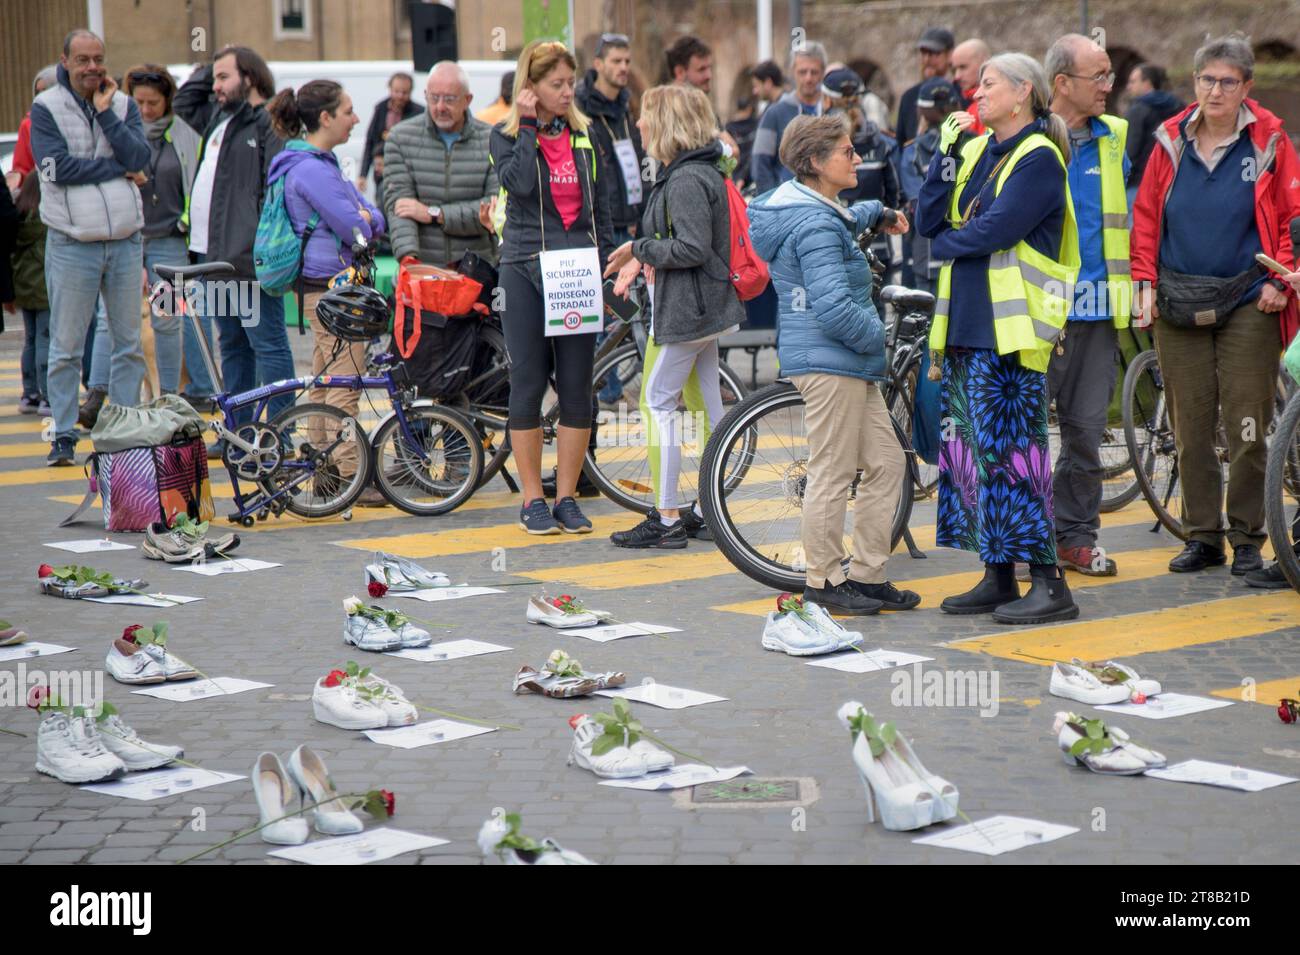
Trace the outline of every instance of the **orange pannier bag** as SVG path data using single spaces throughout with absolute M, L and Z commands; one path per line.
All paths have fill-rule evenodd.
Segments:
M 477 311 L 476 304 L 482 292 L 482 283 L 460 273 L 435 266 L 421 264 L 411 256 L 400 262 L 395 288 L 396 306 L 394 324 L 394 342 L 403 359 L 410 358 L 421 336 L 421 312 L 432 312 L 448 317 L 459 317 Z M 408 311 L 410 315 L 410 328 L 408 333 L 407 324 Z

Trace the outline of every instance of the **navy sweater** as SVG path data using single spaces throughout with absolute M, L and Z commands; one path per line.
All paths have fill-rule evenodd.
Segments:
M 995 349 L 993 317 L 988 278 L 989 258 L 993 252 L 1009 250 L 1023 239 L 1035 250 L 1055 259 L 1059 254 L 1065 217 L 1066 173 L 1056 157 L 1045 148 L 1032 151 L 1018 162 L 997 198 L 993 197 L 996 181 L 988 178 L 996 164 L 1030 133 L 1044 131 L 1045 123 L 1037 120 L 1003 144 L 992 140 L 983 152 L 957 202 L 963 214 L 979 195 L 980 207 L 961 229 L 953 229 L 946 221 L 953 183 L 944 179 L 944 155 L 935 155 L 918 198 L 916 227 L 922 235 L 932 239 L 931 257 L 936 260 L 953 260 L 951 295 L 947 345 L 971 348 Z

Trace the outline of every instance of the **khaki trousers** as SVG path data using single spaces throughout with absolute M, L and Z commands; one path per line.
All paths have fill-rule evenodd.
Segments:
M 341 342 L 342 348 L 334 360 L 329 361 L 338 339 L 326 331 L 316 319 L 316 306 L 325 292 L 309 292 L 304 297 L 304 313 L 311 323 L 314 340 L 311 375 L 354 375 L 365 374 L 367 342 Z M 347 389 L 315 387 L 307 390 L 307 401 L 328 404 L 354 417 L 358 414 L 361 391 Z M 336 462 L 341 476 L 348 477 L 356 473 L 357 463 L 355 445 L 350 442 L 341 445 L 331 457 Z M 336 438 L 336 434 L 326 434 L 325 418 L 310 418 L 308 424 L 309 440 L 318 446 L 330 443 Z
M 810 457 L 803 503 L 802 534 L 809 588 L 841 584 L 845 578 L 841 563 L 845 557 L 845 518 L 851 485 L 859 469 L 864 473 L 856 492 L 852 521 L 852 557 L 848 577 L 863 583 L 882 583 L 886 579 L 884 567 L 891 549 L 891 528 L 905 467 L 905 456 L 893 432 L 890 415 L 876 383 L 842 375 L 814 374 L 790 377 L 804 399 Z

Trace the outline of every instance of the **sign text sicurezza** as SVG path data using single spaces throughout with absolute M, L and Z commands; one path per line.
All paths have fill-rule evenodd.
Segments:
M 603 303 L 599 256 L 595 246 L 577 249 L 542 251 L 540 259 L 545 305 L 545 332 L 547 336 L 596 333 L 603 329 Z

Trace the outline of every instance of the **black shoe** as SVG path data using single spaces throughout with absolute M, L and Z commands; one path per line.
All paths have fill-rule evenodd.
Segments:
M 577 497 L 584 498 L 601 496 L 601 491 L 588 477 L 585 471 L 579 475 L 575 491 Z M 557 493 L 557 472 L 553 469 L 550 474 L 542 478 L 542 491 L 545 496 L 553 498 Z
M 847 580 L 837 585 L 827 584 L 820 588 L 805 587 L 803 594 L 803 601 L 817 604 L 833 614 L 856 616 L 875 615 L 885 606 L 881 600 L 871 598 L 860 592 L 855 585 Z
M 1040 624 L 1077 618 L 1080 610 L 1073 600 L 1063 574 L 1057 566 L 1045 567 L 1031 566 L 1032 585 L 1029 593 L 1022 598 L 1000 606 L 993 613 L 993 620 L 1006 624 Z
M 78 424 L 87 429 L 93 429 L 106 398 L 106 392 L 98 388 L 90 390 L 85 400 L 79 408 L 78 417 Z
M 680 521 L 688 537 L 699 540 L 708 541 L 714 540 L 713 534 L 702 517 L 694 512 L 694 507 L 679 511 Z
M 566 497 L 556 502 L 552 515 L 560 528 L 564 533 L 575 534 L 590 534 L 593 528 L 592 523 L 581 511 L 573 497 Z
M 849 579 L 848 584 L 864 596 L 882 602 L 882 610 L 893 611 L 904 611 L 913 609 L 919 605 L 921 601 L 920 595 L 911 591 L 900 591 L 890 582 L 875 584 L 863 583 Z
M 186 394 L 179 395 L 193 408 L 198 412 L 202 414 L 209 414 L 217 411 L 218 407 L 213 399 L 209 397 L 203 397 Z
M 991 613 L 1003 605 L 1019 600 L 1020 594 L 1014 571 L 1014 565 L 1010 563 L 1000 564 L 986 564 L 984 578 L 972 589 L 962 594 L 947 597 L 940 604 L 940 610 L 948 614 L 961 615 Z
M 652 508 L 644 521 L 629 530 L 612 533 L 610 537 L 611 542 L 620 547 L 634 549 L 682 549 L 687 547 L 688 537 L 684 524 L 680 519 L 671 526 L 663 524 L 659 513 Z
M 1264 569 L 1260 548 L 1252 544 L 1242 544 L 1234 547 L 1234 554 L 1230 571 L 1233 576 L 1243 576 L 1250 572 Z
M 1251 587 L 1259 589 L 1287 589 L 1290 585 L 1284 574 L 1280 563 L 1276 562 L 1268 567 L 1247 572 L 1244 576 L 1245 583 Z
M 1226 562 L 1226 558 L 1222 550 L 1196 540 L 1189 540 L 1181 553 L 1172 560 L 1169 565 L 1169 571 L 1178 573 L 1196 572 L 1210 567 L 1221 566 Z
M 520 513 L 519 526 L 531 535 L 556 535 L 561 533 L 561 529 L 545 500 L 541 498 L 537 498 L 522 507 Z
M 70 466 L 75 465 L 75 440 L 70 437 L 56 437 L 51 445 L 51 450 L 47 457 L 47 466 L 55 467 Z

